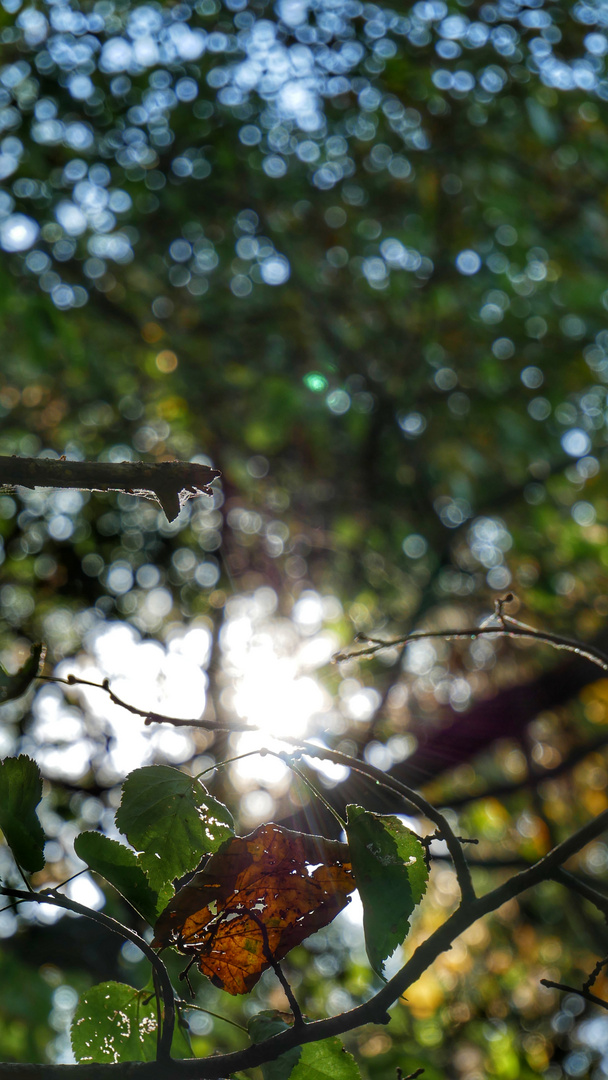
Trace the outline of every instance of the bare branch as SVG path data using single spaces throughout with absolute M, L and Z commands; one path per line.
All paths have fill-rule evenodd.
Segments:
M 586 883 L 560 867 L 553 871 L 552 877 L 557 882 L 564 885 L 572 891 L 576 892 L 592 903 L 604 916 L 608 922 L 608 896 L 604 895 Z
M 564 984 L 544 979 L 540 979 L 540 984 L 548 988 L 551 988 L 577 995 L 590 1002 L 598 1005 L 608 1010 L 608 1002 L 600 998 L 584 988 L 577 988 Z
M 385 641 L 371 638 L 365 638 L 370 644 L 363 649 L 347 652 L 340 652 L 334 655 L 333 662 L 337 663 L 354 659 L 366 659 L 385 649 L 394 648 L 402 648 L 416 640 L 440 639 L 448 641 L 465 639 L 474 640 L 483 636 L 518 638 L 538 641 L 559 650 L 571 652 L 591 661 L 603 670 L 608 671 L 608 655 L 596 647 L 546 631 L 541 631 L 501 613 L 499 626 L 483 625 L 471 628 L 455 630 L 413 631 L 401 637 Z
M 122 700 L 111 690 L 109 681 L 106 677 L 101 684 L 70 674 L 65 678 L 43 675 L 37 676 L 40 680 L 71 686 L 86 686 L 105 691 L 112 702 L 128 711 L 145 719 L 145 724 L 149 725 L 153 723 L 166 723 L 178 727 L 192 727 L 216 732 L 220 731 L 229 732 L 251 730 L 256 730 L 250 725 L 236 721 L 230 725 L 223 725 L 214 721 L 201 718 L 195 719 L 186 719 L 171 717 L 151 711 L 143 710 Z
M 0 456 L 0 487 L 53 488 L 66 488 L 96 491 L 116 491 L 142 497 L 154 496 L 162 507 L 169 521 L 174 521 L 186 501 L 191 497 L 203 493 L 209 495 L 213 494 L 210 484 L 221 473 L 211 467 L 193 462 L 176 461 L 155 463 L 139 462 L 97 462 L 59 459 Z

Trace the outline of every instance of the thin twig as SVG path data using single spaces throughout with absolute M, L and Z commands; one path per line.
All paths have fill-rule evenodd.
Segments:
M 244 912 L 239 909 L 231 909 L 239 914 L 245 914 L 252 919 L 258 926 L 262 935 L 263 950 L 266 958 L 273 969 L 286 995 L 294 1017 L 294 1026 L 304 1026 L 304 1021 L 300 1007 L 279 963 L 275 958 L 269 943 L 267 928 L 264 922 L 256 912 L 250 909 Z M 232 910 L 227 908 L 224 914 L 228 914 Z
M 196 719 L 185 719 L 172 717 L 147 710 L 143 710 L 122 700 L 111 690 L 109 679 L 105 678 L 99 683 L 71 674 L 64 678 L 56 676 L 46 675 L 36 676 L 40 680 L 70 686 L 86 686 L 106 692 L 113 703 L 133 714 L 144 718 L 146 726 L 155 723 L 167 723 L 177 727 L 192 727 L 217 732 L 249 731 L 254 729 L 249 725 L 237 721 L 231 725 L 223 725 L 213 721 L 200 718 Z
M 553 988 L 565 992 L 574 994 L 594 1004 L 597 1004 L 608 1011 L 608 1002 L 600 998 L 586 989 L 573 987 L 569 985 L 560 983 L 545 979 L 541 979 L 540 984 L 548 988 Z
M 70 911 L 99 924 L 136 945 L 144 954 L 150 962 L 157 977 L 164 1008 L 164 1015 L 162 1019 L 162 1032 L 158 1047 L 158 1059 L 169 1059 L 175 1019 L 175 1000 L 172 986 L 166 967 L 158 955 L 142 937 L 128 927 L 111 917 L 80 904 L 73 900 L 60 894 L 54 889 L 42 890 L 38 892 L 31 892 L 0 885 L 0 894 L 25 902 L 44 903 Z M 159 1015 L 159 1027 L 161 1022 Z
M 593 970 L 583 985 L 583 990 L 588 991 L 594 984 L 602 970 L 608 963 L 608 956 L 606 956 L 597 962 Z
M 289 767 L 299 778 L 308 789 L 325 807 L 338 823 L 343 830 L 346 831 L 346 823 L 342 817 L 303 772 L 303 771 L 296 766 L 291 756 L 284 752 L 280 752 L 268 751 L 269 754 L 276 757 Z
M 371 644 L 364 649 L 347 652 L 336 653 L 331 660 L 335 663 L 356 659 L 366 659 L 385 649 L 404 647 L 413 641 L 433 639 L 452 640 L 466 639 L 475 640 L 482 636 L 504 637 L 538 641 L 559 650 L 569 651 L 589 660 L 603 670 L 608 671 L 608 655 L 596 647 L 547 631 L 540 631 L 509 616 L 502 614 L 500 626 L 489 626 L 484 624 L 473 628 L 456 630 L 413 631 L 401 637 L 385 641 L 371 638 L 365 638 Z
M 228 1024 L 248 1035 L 248 1029 L 242 1025 L 229 1018 L 194 1003 L 185 1001 L 181 999 L 176 999 L 176 1006 L 178 1010 L 185 1011 L 191 1010 L 203 1013 Z
M 555 869 L 552 876 L 555 881 L 563 885 L 582 896 L 593 904 L 604 916 L 608 922 L 608 897 L 573 875 L 560 867 Z

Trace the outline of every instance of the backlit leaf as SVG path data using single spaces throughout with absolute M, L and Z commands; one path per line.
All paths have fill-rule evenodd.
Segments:
M 248 835 L 228 840 L 194 878 L 178 892 L 159 919 L 155 929 L 155 946 L 173 945 L 185 953 L 198 956 L 198 968 L 218 986 L 233 994 L 249 992 L 269 965 L 268 951 L 277 962 L 292 948 L 318 929 L 328 924 L 348 902 L 348 895 L 355 886 L 349 863 L 347 846 L 321 837 L 299 834 L 268 822 Z
M 41 870 L 45 864 L 44 853 L 45 835 L 36 813 L 36 808 L 42 796 L 42 779 L 37 764 L 27 756 L 21 755 L 19 757 L 7 758 L 0 764 L 0 828 L 20 867 L 30 872 Z
M 94 986 L 81 995 L 71 1026 L 71 1039 L 73 1051 L 78 1063 L 116 1063 L 122 1061 L 152 1061 L 156 1059 L 157 1041 L 157 1008 L 155 995 L 148 990 L 137 990 L 127 984 L 111 981 Z M 171 1050 L 172 1057 L 181 1058 L 190 1056 L 190 1051 L 183 1033 L 176 1024 Z
M 423 847 L 417 837 L 395 816 L 373 814 L 353 804 L 347 807 L 347 832 L 353 870 L 363 906 L 366 947 L 371 966 L 383 978 L 383 963 L 405 939 L 410 927 L 409 918 L 425 892 L 428 876 Z
M 173 891 L 169 885 L 159 893 L 152 889 L 135 853 L 120 843 L 94 831 L 88 831 L 77 836 L 74 842 L 75 853 L 94 871 L 101 875 L 152 925 L 168 901 Z
M 30 655 L 23 666 L 14 674 L 9 674 L 0 663 L 0 704 L 18 698 L 26 692 L 37 674 L 41 663 L 44 659 L 44 646 L 40 643 L 31 645 Z
M 199 781 L 169 766 L 155 765 L 135 770 L 127 778 L 123 786 L 121 804 L 116 815 L 116 824 L 134 848 L 141 852 L 139 862 L 145 871 L 152 887 L 157 890 L 166 883 L 195 868 L 203 855 L 215 852 L 224 841 L 233 835 L 232 815 L 224 805 L 211 797 Z

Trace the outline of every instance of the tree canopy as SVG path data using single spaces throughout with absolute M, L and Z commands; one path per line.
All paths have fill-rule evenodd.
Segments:
M 608 364 L 606 7 L 600 2 L 425 0 L 393 8 L 351 0 L 203 0 L 180 2 L 2 0 L 0 10 L 0 322 L 0 415 L 2 576 L 0 586 L 0 792 L 0 879 L 13 893 L 24 889 L 20 866 L 39 890 L 91 868 L 67 887 L 67 897 L 130 926 L 137 941 L 202 856 L 195 778 L 204 773 L 219 845 L 273 822 L 358 849 L 357 808 L 382 825 L 382 844 L 397 845 L 401 875 L 412 830 L 432 842 L 429 885 L 405 883 L 416 900 L 397 916 L 406 938 L 399 965 L 455 910 L 458 884 L 440 824 L 426 813 L 439 806 L 466 856 L 479 894 L 490 893 L 607 810 L 608 682 L 596 663 L 548 648 L 547 634 L 606 648 L 608 504 L 605 476 Z M 608 950 L 604 888 L 608 848 L 598 832 L 568 866 L 465 930 L 391 1009 L 391 1024 L 370 1023 L 345 1035 L 344 1077 L 380 1078 L 424 1067 L 427 1078 L 604 1076 L 605 1022 L 588 997 L 540 986 L 540 979 L 580 989 Z M 132 940 L 108 946 L 107 927 L 16 897 L 0 915 L 0 1058 L 7 1062 L 72 1062 L 79 1043 L 67 1035 L 76 1004 L 81 1058 L 101 984 L 135 1025 L 157 1023 L 149 965 Z M 290 951 L 282 965 L 303 1013 L 314 1021 L 362 1005 L 397 970 L 384 945 L 365 940 L 354 906 Z M 250 929 L 264 973 L 244 1000 L 193 974 L 194 1002 L 171 1047 L 175 1057 L 241 1050 L 247 1027 L 254 1044 L 288 1029 L 270 939 L 252 915 Z M 122 493 L 17 486 L 11 455 L 50 463 L 185 462 L 219 471 L 207 494 L 187 500 L 174 520 L 153 500 Z M 115 816 L 126 774 L 177 769 L 189 813 L 171 818 L 192 858 L 153 878 L 175 834 L 132 834 Z M 339 1074 L 341 1049 L 328 1040 L 311 1044 L 263 1080 Z M 428 800 L 404 809 L 402 792 L 372 783 L 375 769 Z M 285 736 L 316 742 L 302 762 L 281 760 Z M 527 640 L 505 617 L 530 623 L 545 639 Z M 603 967 L 590 988 L 602 1000 L 608 992 Z M 366 934 L 377 897 L 368 881 Z M 362 851 L 358 891 L 367 902 Z M 401 640 L 415 630 L 443 636 Z

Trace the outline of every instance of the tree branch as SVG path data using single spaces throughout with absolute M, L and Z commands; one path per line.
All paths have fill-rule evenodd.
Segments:
M 556 649 L 571 652 L 591 661 L 603 670 L 608 671 L 608 655 L 596 647 L 546 631 L 540 631 L 507 615 L 501 615 L 501 623 L 497 626 L 484 625 L 466 629 L 455 630 L 413 631 L 401 637 L 385 641 L 371 638 L 365 638 L 370 644 L 363 649 L 335 654 L 333 658 L 334 663 L 355 659 L 368 658 L 385 649 L 403 647 L 416 640 L 441 639 L 446 641 L 464 639 L 475 640 L 482 636 L 505 637 L 539 641 Z
M 54 683 L 71 686 L 86 686 L 105 691 L 113 703 L 133 714 L 144 718 L 146 726 L 155 723 L 166 723 L 178 727 L 192 727 L 216 732 L 221 731 L 227 732 L 256 730 L 250 725 L 237 721 L 230 725 L 223 725 L 215 721 L 202 718 L 194 719 L 186 719 L 171 717 L 151 711 L 143 710 L 122 700 L 111 690 L 108 678 L 104 678 L 102 683 L 98 683 L 70 674 L 65 677 L 40 675 L 35 677 L 41 680 Z
M 540 984 L 548 988 L 552 988 L 577 995 L 590 1002 L 599 1005 L 608 1011 L 608 1002 L 583 988 L 578 988 L 545 979 L 541 979 Z
M 484 896 L 462 904 L 429 938 L 420 945 L 407 963 L 373 998 L 349 1011 L 327 1019 L 308 1023 L 305 1027 L 282 1032 L 261 1043 L 251 1045 L 243 1050 L 204 1059 L 171 1061 L 169 1073 L 164 1062 L 80 1066 L 8 1064 L 0 1066 L 0 1080 L 67 1080 L 72 1077 L 82 1080 L 220 1080 L 229 1074 L 273 1060 L 294 1047 L 338 1035 L 370 1023 L 387 1023 L 387 1010 L 453 942 L 460 934 L 476 921 L 538 883 L 551 877 L 554 870 L 608 828 L 608 811 L 604 811 L 534 864 Z M 32 899 L 30 894 L 11 889 L 9 893 L 21 899 Z M 118 932 L 132 934 L 117 923 Z M 89 912 L 77 906 L 83 914 L 91 916 Z M 108 918 L 95 913 L 97 920 Z M 70 900 L 63 906 L 74 905 Z
M 17 899 L 23 902 L 46 903 L 72 912 L 99 924 L 136 945 L 149 960 L 157 977 L 164 1008 L 164 1014 L 158 1054 L 159 1059 L 169 1060 L 175 1020 L 175 1000 L 172 985 L 166 968 L 159 956 L 141 936 L 112 917 L 82 905 L 52 889 L 36 892 L 17 889 L 0 884 L 0 894 Z M 0 1064 L 0 1077 L 4 1076 L 3 1069 L 6 1067 Z M 36 1068 L 29 1064 L 26 1068 Z M 159 1016 L 159 1028 L 162 1020 Z
M 553 871 L 552 876 L 554 880 L 580 895 L 589 901 L 602 913 L 608 922 L 608 897 L 604 895 L 583 881 L 561 868 L 558 868 Z
M 220 475 L 219 471 L 203 464 L 177 461 L 155 463 L 139 462 L 96 462 L 59 459 L 0 456 L 0 487 L 53 488 L 65 488 L 96 491 L 117 491 L 142 497 L 154 496 L 162 507 L 169 521 L 174 521 L 186 501 L 191 497 L 202 493 L 212 495 L 211 482 Z

